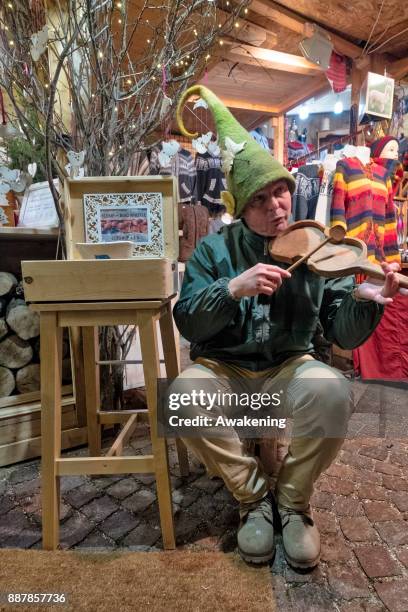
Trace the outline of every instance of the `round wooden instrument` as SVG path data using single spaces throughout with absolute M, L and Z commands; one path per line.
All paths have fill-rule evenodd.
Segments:
M 356 238 L 345 237 L 340 241 L 327 241 L 331 231 L 317 221 L 308 220 L 294 223 L 278 236 L 269 242 L 269 252 L 271 257 L 277 261 L 293 264 L 302 259 L 309 269 L 321 276 L 331 278 L 341 277 L 361 273 L 377 279 L 384 280 L 385 275 L 380 265 L 371 263 L 367 258 L 367 248 L 364 242 Z M 398 279 L 401 287 L 408 288 L 408 277 L 401 274 L 397 274 Z M 318 250 L 317 247 L 324 243 Z

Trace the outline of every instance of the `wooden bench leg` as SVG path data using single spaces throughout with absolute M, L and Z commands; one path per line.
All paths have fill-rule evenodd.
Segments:
M 60 458 L 61 452 L 61 380 L 62 358 L 62 329 L 57 326 L 57 314 L 53 312 L 40 312 L 40 332 L 41 344 L 40 349 L 41 371 L 41 441 L 42 453 L 41 468 L 42 490 L 42 520 L 43 548 L 47 550 L 53 550 L 57 548 L 59 543 L 60 494 L 60 478 L 57 474 L 57 465 L 56 460 Z
M 160 327 L 166 372 L 168 378 L 173 379 L 177 377 L 180 371 L 178 361 L 174 356 L 177 354 L 175 341 L 173 323 L 171 309 L 171 303 L 168 302 L 160 319 Z M 180 473 L 181 477 L 186 477 L 190 474 L 187 449 L 186 447 L 180 438 L 176 438 L 176 448 L 178 457 Z
M 175 549 L 175 542 L 172 503 L 168 458 L 167 439 L 158 437 L 157 432 L 157 380 L 160 375 L 160 369 L 155 319 L 148 313 L 138 315 L 138 320 L 143 368 L 145 381 L 147 404 L 149 413 L 150 431 L 154 460 L 157 491 L 163 542 L 164 549 Z
M 82 327 L 83 347 L 84 371 L 86 409 L 87 417 L 88 439 L 89 452 L 90 456 L 96 457 L 101 455 L 101 426 L 98 422 L 97 417 L 97 412 L 100 408 L 100 382 L 99 367 L 96 363 L 99 358 L 99 348 L 98 327 Z

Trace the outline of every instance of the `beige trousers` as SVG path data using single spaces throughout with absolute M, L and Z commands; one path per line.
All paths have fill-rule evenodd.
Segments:
M 350 390 L 348 382 L 338 371 L 306 355 L 301 357 L 289 359 L 279 366 L 262 372 L 263 392 L 268 392 L 268 381 L 275 386 L 278 381 L 290 381 L 291 397 L 289 417 L 293 419 L 293 425 L 291 442 L 277 479 L 276 493 L 279 504 L 298 510 L 307 509 L 316 479 L 333 461 L 342 445 L 351 411 Z M 270 481 L 256 458 L 245 453 L 243 443 L 232 427 L 225 436 L 215 437 L 201 437 L 184 437 L 183 441 L 206 467 L 209 475 L 221 477 L 229 490 L 239 502 L 250 503 L 262 498 L 270 488 Z M 173 384 L 182 381 L 184 391 L 189 383 L 184 379 L 191 379 L 192 389 L 200 379 L 206 378 L 206 389 L 211 378 L 218 387 L 221 379 L 224 389 L 228 389 L 228 380 L 242 376 L 255 377 L 253 373 L 235 366 L 201 358 L 181 373 Z M 196 406 L 183 407 L 183 416 L 192 417 L 206 413 L 204 409 Z M 333 430 L 333 422 L 335 431 L 342 435 L 322 434 Z

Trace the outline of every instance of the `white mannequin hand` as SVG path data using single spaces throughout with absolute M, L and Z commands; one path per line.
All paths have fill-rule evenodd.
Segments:
M 369 277 L 362 284 L 358 286 L 355 293 L 357 298 L 374 301 L 384 305 L 390 304 L 393 300 L 393 298 L 398 292 L 405 296 L 408 296 L 408 290 L 406 289 L 399 288 L 399 283 L 395 273 L 399 271 L 400 267 L 398 263 L 394 262 L 390 264 L 383 262 L 381 265 L 386 276 L 385 282 L 380 281 Z

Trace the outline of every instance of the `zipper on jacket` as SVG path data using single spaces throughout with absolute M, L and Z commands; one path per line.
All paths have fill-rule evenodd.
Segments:
M 268 240 L 266 239 L 264 239 L 264 257 L 267 257 L 268 253 Z

